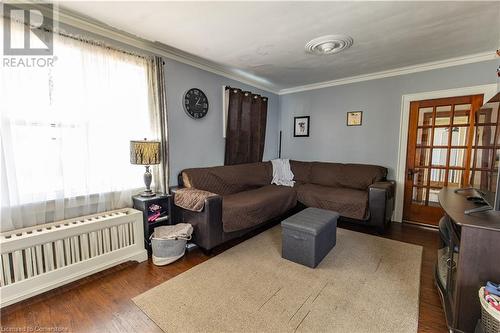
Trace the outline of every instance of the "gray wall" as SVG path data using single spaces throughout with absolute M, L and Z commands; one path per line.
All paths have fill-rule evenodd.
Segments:
M 362 163 L 382 165 L 389 168 L 389 177 L 394 178 L 397 165 L 400 120 L 402 95 L 486 84 L 496 83 L 496 73 L 497 61 L 491 61 L 464 65 L 417 73 L 302 92 L 280 96 L 281 125 L 283 133 L 282 157 L 309 161 L 315 160 L 326 161 Z M 293 138 L 293 116 L 310 115 L 310 138 Z M 363 110 L 363 126 L 346 127 L 346 112 Z
M 276 158 L 278 154 L 279 110 L 279 100 L 278 96 L 221 76 L 169 59 L 165 59 L 166 63 L 165 72 L 166 80 L 170 162 L 170 185 L 177 185 L 177 174 L 184 168 L 223 165 L 224 157 L 225 142 L 222 136 L 222 86 L 227 85 L 258 93 L 269 98 L 268 106 L 266 136 L 264 160 Z M 194 87 L 199 88 L 205 92 L 209 101 L 209 110 L 206 116 L 200 120 L 195 120 L 188 117 L 183 108 L 182 97 L 186 90 Z

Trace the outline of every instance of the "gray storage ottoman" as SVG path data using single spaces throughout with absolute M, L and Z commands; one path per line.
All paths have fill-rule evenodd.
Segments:
M 292 216 L 281 222 L 282 230 L 282 257 L 297 263 L 313 268 L 317 266 L 320 262 L 336 244 L 336 231 L 337 221 L 339 214 L 335 212 L 316 208 L 306 208 L 306 209 Z

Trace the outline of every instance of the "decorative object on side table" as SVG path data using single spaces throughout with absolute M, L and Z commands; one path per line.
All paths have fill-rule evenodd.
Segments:
M 151 248 L 150 236 L 153 234 L 155 227 L 171 224 L 171 195 L 165 194 L 156 194 L 151 197 L 145 197 L 141 195 L 132 196 L 133 202 L 133 208 L 142 211 L 143 215 L 144 236 L 146 249 L 150 252 Z
M 347 112 L 347 126 L 361 126 L 362 124 L 362 111 L 355 111 L 351 112 Z
M 294 117 L 294 137 L 309 137 L 310 121 L 310 116 L 301 116 L 297 117 Z
M 137 165 L 145 165 L 146 169 L 144 176 L 144 180 L 146 188 L 144 192 L 140 196 L 147 197 L 151 197 L 156 194 L 150 189 L 150 187 L 152 180 L 152 176 L 150 170 L 150 165 L 160 164 L 160 147 L 161 143 L 158 141 L 148 141 L 145 137 L 144 141 L 130 141 L 130 163 Z

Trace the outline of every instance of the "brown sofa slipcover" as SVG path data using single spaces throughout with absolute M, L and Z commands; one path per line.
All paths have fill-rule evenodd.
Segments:
M 261 225 L 291 212 L 298 207 L 314 207 L 337 211 L 340 215 L 340 219 L 374 226 L 382 230 L 388 225 L 393 211 L 395 182 L 386 180 L 387 168 L 371 165 L 292 161 L 291 166 L 296 183 L 293 188 L 289 187 L 270 185 L 272 177 L 272 166 L 270 162 L 265 162 L 228 166 L 185 169 L 179 176 L 179 186 L 199 189 L 218 194 L 206 199 L 203 212 L 194 212 L 176 207 L 177 220 L 192 224 L 194 228 L 194 240 L 202 248 L 208 250 L 228 240 L 240 236 Z M 176 188 L 171 191 L 175 197 Z
M 174 204 L 179 207 L 190 210 L 199 212 L 203 211 L 205 200 L 207 197 L 218 195 L 213 193 L 206 191 L 194 188 L 181 188 L 176 191 L 174 198 Z
M 373 165 L 351 164 L 330 163 L 320 162 L 312 162 L 309 180 L 304 182 L 333 187 L 343 187 L 361 190 L 366 190 L 372 183 L 385 179 L 387 174 L 387 169 L 383 167 Z M 294 169 L 292 165 L 292 173 Z
M 265 186 L 270 184 L 272 179 L 272 168 L 271 163 L 255 163 L 236 165 L 186 169 L 181 172 L 180 182 L 186 187 L 191 187 L 222 195 L 226 195 L 241 192 L 250 189 Z
M 291 209 L 297 204 L 297 195 L 293 188 L 273 185 L 266 185 L 266 186 L 225 196 L 223 196 L 222 207 L 222 220 L 224 232 L 231 232 L 253 227 L 284 214 Z
M 337 212 L 342 216 L 353 219 L 364 220 L 368 217 L 368 192 L 355 189 L 336 187 L 332 187 L 313 184 L 302 184 L 297 187 L 298 201 L 308 207 L 312 207 L 325 209 Z

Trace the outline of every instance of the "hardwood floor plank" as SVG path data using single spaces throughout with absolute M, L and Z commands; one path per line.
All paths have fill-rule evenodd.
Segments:
M 170 265 L 163 267 L 158 267 L 152 264 L 151 260 L 140 264 L 131 262 L 122 264 L 72 283 L 2 309 L 0 313 L 0 324 L 3 331 L 15 328 L 58 328 L 60 332 L 144 332 L 161 333 L 162 331 L 132 302 L 132 298 L 172 278 L 222 252 L 245 239 L 241 239 L 216 249 L 212 255 L 208 256 L 197 250 L 187 253 L 185 257 Z M 422 262 L 420 298 L 419 303 L 419 333 L 436 333 L 447 332 L 444 315 L 433 279 L 434 264 L 439 243 L 439 235 L 436 231 L 405 224 L 393 223 L 391 229 L 382 237 L 424 246 Z M 363 227 L 340 224 L 341 227 L 374 235 L 375 231 Z

